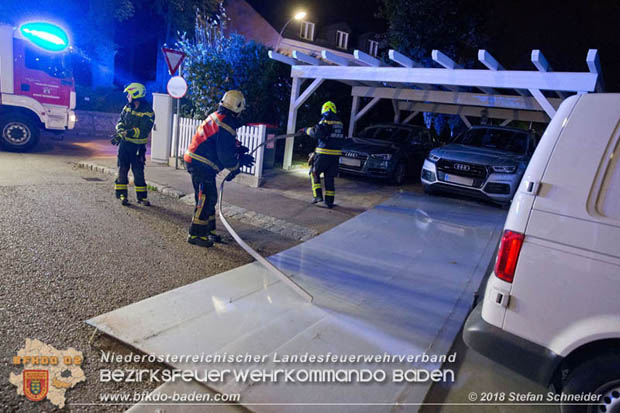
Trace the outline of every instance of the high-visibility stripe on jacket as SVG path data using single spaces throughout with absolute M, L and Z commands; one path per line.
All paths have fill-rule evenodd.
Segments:
M 198 127 L 184 156 L 185 162 L 193 167 L 206 168 L 216 173 L 225 168 L 234 170 L 239 167 L 238 162 L 236 136 L 236 129 L 239 125 L 237 120 L 230 111 L 221 107 L 218 111 L 211 114 Z
M 315 149 L 315 153 L 325 155 L 331 155 L 338 156 L 342 155 L 342 151 L 339 149 L 327 149 L 319 147 L 316 147 Z
M 317 145 L 315 151 L 317 154 L 339 156 L 341 155 L 341 150 L 344 144 L 344 125 L 337 116 L 337 115 L 330 111 L 324 114 L 318 124 L 312 127 L 306 129 L 306 134 L 313 138 L 317 139 Z
M 154 123 L 154 113 L 150 103 L 140 98 L 138 107 L 136 109 L 133 102 L 128 103 L 122 110 L 119 120 L 116 125 L 116 131 L 120 133 L 124 134 L 124 141 L 139 145 L 146 144 Z

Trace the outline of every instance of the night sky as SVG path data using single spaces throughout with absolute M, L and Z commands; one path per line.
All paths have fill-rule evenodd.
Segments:
M 529 58 L 532 49 L 541 49 L 543 53 L 555 71 L 587 71 L 585 59 L 588 49 L 595 48 L 599 50 L 607 91 L 620 92 L 620 0 L 610 0 L 581 1 L 575 0 L 480 0 L 472 12 L 484 15 L 484 31 L 489 38 L 485 46 L 507 69 L 520 70 L 535 70 Z M 345 21 L 357 32 L 375 31 L 381 33 L 387 30 L 387 23 L 375 16 L 382 0 L 293 0 L 289 1 L 261 0 L 248 0 L 278 31 L 296 10 L 301 9 L 308 11 L 308 18 L 319 26 Z M 476 59 L 475 52 L 465 58 Z M 457 61 L 460 57 L 453 56 Z
M 288 1 L 266 0 L 249 0 L 247 1 L 279 31 L 286 22 L 298 10 L 305 10 L 308 14 L 307 19 L 321 26 L 344 21 L 350 25 L 352 29 L 359 33 L 371 31 L 384 32 L 387 26 L 383 20 L 375 17 L 381 1 L 373 0 L 294 0 Z

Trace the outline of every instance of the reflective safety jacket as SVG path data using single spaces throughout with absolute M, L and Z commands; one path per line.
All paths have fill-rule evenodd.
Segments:
M 217 173 L 226 168 L 233 171 L 239 168 L 238 157 L 238 146 L 236 138 L 236 129 L 240 126 L 238 120 L 225 108 L 220 108 L 218 111 L 211 114 L 201 124 L 197 129 L 193 137 L 189 147 L 184 156 L 184 160 L 192 169 L 196 168 L 211 172 Z
M 127 132 L 123 140 L 135 144 L 146 144 L 150 133 L 154 123 L 154 113 L 150 103 L 140 98 L 138 107 L 136 109 L 133 103 L 129 102 L 123 109 L 121 113 L 120 118 L 116 125 L 116 131 L 120 133 Z
M 329 155 L 340 156 L 342 152 L 341 150 L 344 144 L 344 127 L 337 115 L 330 111 L 324 114 L 318 124 L 305 130 L 306 134 L 318 140 L 315 153 L 319 155 Z

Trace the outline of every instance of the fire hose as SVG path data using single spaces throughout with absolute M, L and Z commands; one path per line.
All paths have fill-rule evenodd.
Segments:
M 226 178 L 233 172 L 229 172 L 226 177 L 222 180 L 219 190 L 219 206 L 218 210 L 220 219 L 229 233 L 238 244 L 244 250 L 269 271 L 276 276 L 291 288 L 298 294 L 311 303 L 314 298 L 307 291 L 256 251 L 247 244 L 237 233 L 226 219 L 223 213 L 222 207 L 223 203 L 224 186 L 226 182 Z M 260 148 L 268 142 L 270 143 L 282 139 L 296 136 L 296 134 L 283 134 L 267 140 L 259 145 L 249 153 L 252 155 Z

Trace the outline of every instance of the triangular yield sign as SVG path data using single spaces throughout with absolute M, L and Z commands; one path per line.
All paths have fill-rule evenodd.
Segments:
M 162 49 L 169 71 L 170 75 L 174 75 L 178 69 L 181 63 L 184 59 L 186 55 L 184 52 L 163 47 Z

